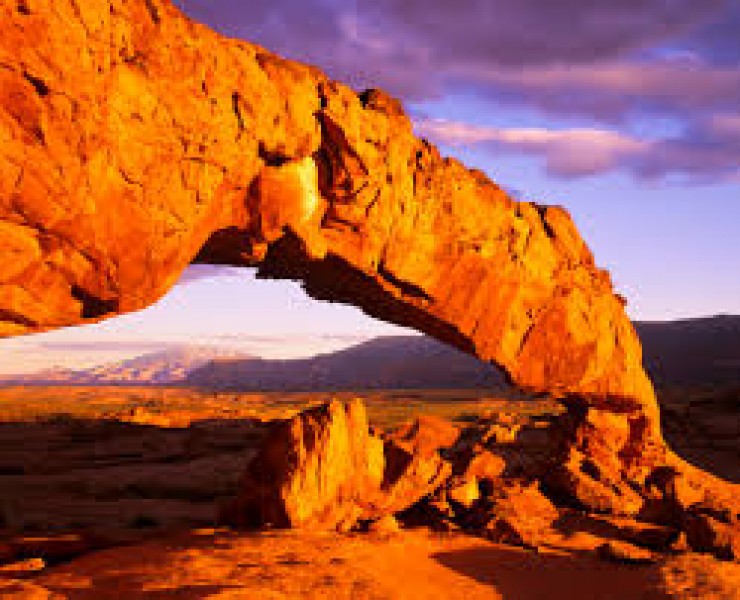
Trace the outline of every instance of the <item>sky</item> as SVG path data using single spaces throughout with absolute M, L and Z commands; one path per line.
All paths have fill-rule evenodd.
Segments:
M 637 320 L 663 320 L 726 313 L 740 314 L 740 35 L 740 1 L 730 0 L 623 0 L 619 2 L 584 0 L 373 0 L 179 0 L 178 5 L 188 14 L 227 35 L 258 43 L 287 57 L 314 64 L 359 90 L 377 86 L 402 99 L 418 133 L 439 145 L 442 151 L 484 171 L 519 198 L 567 207 L 601 265 L 611 271 L 617 290 L 628 298 L 628 313 Z M 309 300 L 296 283 L 257 281 L 249 270 L 191 267 L 170 294 L 150 309 L 96 325 L 0 341 L 0 373 L 25 372 L 56 365 L 71 367 L 87 366 L 183 342 L 226 345 L 269 357 L 305 356 L 342 347 L 374 336 L 408 332 L 373 320 L 353 308 Z

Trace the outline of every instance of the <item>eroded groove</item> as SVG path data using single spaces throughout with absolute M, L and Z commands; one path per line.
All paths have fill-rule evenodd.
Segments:
M 239 132 L 238 136 L 240 137 L 245 129 L 245 125 L 240 106 L 241 101 L 239 93 L 235 91 L 232 94 L 232 108 L 237 120 Z
M 267 149 L 265 142 L 260 141 L 258 147 L 258 156 L 262 159 L 266 166 L 273 167 L 279 167 L 284 165 L 290 160 L 288 156 L 278 151 Z
M 391 271 L 386 268 L 385 264 L 381 261 L 377 266 L 378 275 L 380 276 L 395 287 L 405 295 L 414 297 L 425 300 L 431 300 L 431 297 L 420 287 L 409 282 L 403 280 L 395 276 Z
M 153 22 L 158 25 L 161 23 L 161 16 L 160 18 L 159 10 L 155 4 L 153 0 L 145 0 L 145 4 L 148 12 Z
M 37 94 L 42 97 L 46 97 L 50 93 L 50 89 L 48 85 L 41 79 L 37 77 L 32 75 L 25 70 L 23 73 L 24 78 L 33 86 Z
M 78 285 L 73 285 L 71 295 L 82 303 L 82 310 L 81 315 L 83 319 L 96 319 L 111 314 L 115 314 L 119 308 L 119 303 L 118 299 L 104 299 L 92 294 Z
M 24 315 L 12 310 L 4 308 L 0 308 L 0 321 L 4 321 L 25 327 L 32 328 L 39 324 L 25 315 Z

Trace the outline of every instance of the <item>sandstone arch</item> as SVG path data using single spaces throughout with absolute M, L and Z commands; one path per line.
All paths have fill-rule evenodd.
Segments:
M 191 261 L 257 266 L 262 276 L 300 279 L 313 297 L 356 304 L 377 318 L 411 326 L 503 367 L 519 387 L 560 395 L 568 407 L 558 469 L 552 472 L 552 484 L 573 498 L 603 510 L 635 512 L 641 509 L 652 474 L 666 466 L 685 475 L 695 489 L 721 495 L 732 491 L 680 461 L 663 444 L 655 395 L 641 364 L 640 344 L 606 273 L 598 268 L 565 210 L 515 201 L 485 176 L 439 154 L 433 146 L 414 137 L 411 124 L 398 103 L 377 90 L 357 94 L 311 67 L 288 61 L 246 42 L 225 39 L 186 18 L 166 0 L 25 0 L 0 7 L 0 334 L 15 335 L 103 318 L 144 307 L 165 293 Z

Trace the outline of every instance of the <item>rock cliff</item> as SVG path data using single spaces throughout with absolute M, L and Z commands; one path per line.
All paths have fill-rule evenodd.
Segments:
M 560 449 L 560 469 L 553 469 L 551 485 L 584 504 L 638 510 L 644 495 L 638 493 L 656 467 L 672 465 L 702 486 L 723 487 L 674 458 L 662 441 L 655 395 L 642 367 L 639 341 L 606 272 L 598 268 L 565 209 L 515 201 L 482 174 L 441 155 L 430 143 L 416 138 L 400 103 L 378 90 L 355 92 L 311 67 L 283 59 L 256 45 L 224 38 L 185 17 L 166 0 L 17 0 L 0 6 L 0 333 L 14 335 L 96 320 L 144 307 L 163 295 L 191 262 L 255 266 L 263 277 L 299 279 L 312 297 L 357 305 L 373 317 L 415 328 L 503 368 L 517 386 L 560 396 L 570 410 Z

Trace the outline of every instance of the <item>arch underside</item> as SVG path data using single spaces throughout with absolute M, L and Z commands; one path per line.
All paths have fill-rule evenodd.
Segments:
M 373 317 L 415 328 L 503 368 L 518 387 L 560 396 L 568 407 L 554 484 L 573 496 L 600 495 L 605 510 L 639 510 L 644 484 L 656 468 L 670 465 L 703 484 L 711 478 L 685 465 L 666 448 L 661 436 L 656 398 L 642 365 L 640 343 L 606 272 L 599 269 L 565 209 L 515 201 L 484 175 L 440 154 L 430 143 L 416 138 L 400 104 L 380 91 L 354 92 L 311 67 L 283 59 L 247 42 L 225 39 L 186 18 L 166 0 L 93 0 L 86 2 L 36 0 L 23 12 L 9 3 L 0 8 L 0 304 L 0 334 L 16 335 L 107 318 L 151 304 L 169 289 L 191 262 L 258 266 L 260 276 L 301 280 L 312 297 L 357 305 Z

